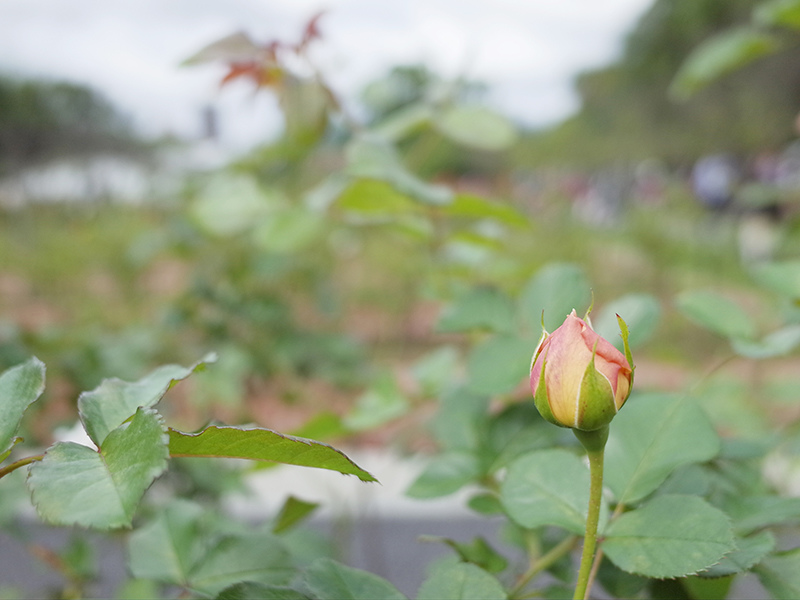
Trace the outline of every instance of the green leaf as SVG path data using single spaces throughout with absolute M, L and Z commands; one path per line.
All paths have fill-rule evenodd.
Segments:
M 131 421 L 108 434 L 99 451 L 73 443 L 57 443 L 46 452 L 42 461 L 31 465 L 28 480 L 33 502 L 41 518 L 48 522 L 61 525 L 79 525 L 104 529 L 129 526 L 141 498 L 147 488 L 166 468 L 168 455 L 167 441 L 161 416 L 153 410 L 139 408 Z
M 199 505 L 183 500 L 174 500 L 160 512 L 153 520 L 131 533 L 128 540 L 129 570 L 134 577 L 182 586 L 188 585 L 191 571 L 203 555 L 205 549 L 201 535 L 201 521 L 204 511 Z
M 291 207 L 271 212 L 260 220 L 253 231 L 253 239 L 257 247 L 267 251 L 279 253 L 292 253 L 303 249 L 315 241 L 323 230 L 324 222 L 320 215 L 303 207 Z
M 589 499 L 590 476 L 587 466 L 575 455 L 563 449 L 552 449 L 533 452 L 523 455 L 510 464 L 500 492 L 501 501 L 509 516 L 516 522 L 526 528 L 534 528 L 546 525 L 558 526 L 577 534 L 585 533 L 587 511 Z M 607 514 L 605 504 L 602 509 L 600 531 Z
M 800 345 L 800 324 L 795 324 L 786 326 L 767 335 L 761 341 L 735 340 L 732 341 L 732 347 L 736 353 L 747 358 L 758 359 L 770 358 L 787 355 Z
M 619 298 L 603 307 L 596 316 L 592 315 L 592 325 L 595 332 L 615 345 L 620 351 L 624 351 L 617 315 L 621 316 L 627 324 L 630 332 L 629 343 L 631 347 L 636 347 L 646 342 L 656 330 L 661 316 L 661 309 L 659 301 L 653 296 L 646 294 L 631 294 Z
M 768 33 L 751 28 L 741 27 L 726 31 L 707 40 L 694 50 L 683 64 L 671 84 L 669 92 L 675 99 L 686 99 L 713 81 L 779 49 L 779 39 Z
M 470 509 L 484 516 L 489 516 L 500 515 L 504 513 L 504 510 L 500 501 L 496 495 L 489 493 L 479 494 L 471 497 L 467 504 Z
M 486 396 L 472 393 L 461 387 L 443 394 L 440 398 L 440 408 L 431 421 L 430 426 L 439 445 L 446 450 L 456 450 L 473 451 L 478 449 L 480 430 L 488 410 L 489 400 Z
M 800 597 L 800 549 L 794 549 L 789 551 L 775 554 L 763 560 L 754 570 L 757 574 L 760 581 L 774 599 L 779 600 L 794 600 Z
M 580 267 L 567 263 L 555 263 L 544 267 L 531 278 L 523 289 L 519 299 L 519 310 L 522 317 L 533 331 L 540 332 L 542 315 L 544 313 L 544 324 L 547 331 L 552 331 L 561 325 L 568 314 L 574 309 L 581 313 L 590 303 L 590 284 Z
M 697 573 L 719 562 L 723 556 L 734 548 L 734 538 L 729 521 L 724 513 L 695 496 L 664 495 L 656 497 L 639 509 L 623 514 L 610 524 L 603 534 L 605 538 L 602 548 L 608 558 L 621 569 L 631 573 L 657 578 L 674 578 Z
M 0 375 L 0 461 L 5 459 L 17 441 L 15 436 L 26 410 L 44 392 L 45 380 L 45 365 L 38 359 L 34 357 L 26 362 L 9 369 Z
M 354 408 L 343 419 L 343 424 L 352 431 L 362 431 L 377 427 L 407 414 L 409 407 L 408 399 L 400 390 L 393 375 L 389 373 L 383 373 L 364 394 L 359 397 Z
M 503 587 L 492 575 L 472 564 L 460 563 L 443 563 L 434 570 L 422 584 L 418 592 L 417 600 L 507 600 L 507 595 Z
M 338 198 L 337 205 L 340 209 L 359 217 L 370 221 L 391 219 L 404 215 L 418 213 L 420 208 L 410 197 L 397 191 L 388 182 L 372 179 L 357 179 L 350 184 Z
M 520 227 L 529 226 L 530 222 L 526 216 L 520 212 L 509 203 L 500 201 L 494 201 L 480 196 L 468 194 L 458 194 L 451 204 L 442 209 L 443 214 L 453 217 L 464 217 L 474 219 L 491 219 L 503 224 Z
M 308 596 L 292 588 L 288 587 L 267 585 L 250 582 L 242 582 L 224 589 L 217 595 L 215 600 L 311 600 Z
M 159 585 L 152 581 L 133 579 L 128 579 L 118 587 L 114 597 L 115 600 L 151 600 L 160 596 L 160 592 Z
M 245 32 L 236 32 L 205 46 L 190 57 L 183 60 L 180 66 L 189 66 L 219 61 L 226 62 L 235 62 L 254 59 L 261 54 L 262 50 Z
M 477 479 L 481 472 L 479 460 L 473 453 L 452 451 L 435 455 L 420 475 L 412 484 L 405 494 L 410 497 L 420 499 L 426 499 L 444 496 L 451 494 Z
M 456 552 L 462 561 L 473 564 L 490 573 L 499 573 L 505 570 L 508 565 L 508 561 L 500 554 L 482 537 L 477 537 L 469 543 L 462 543 L 445 537 L 433 536 L 422 536 L 418 541 L 429 542 L 434 542 L 446 544 Z
M 475 393 L 490 395 L 504 394 L 512 391 L 518 386 L 529 376 L 531 356 L 535 347 L 534 343 L 509 335 L 497 335 L 486 340 L 473 348 L 468 358 L 469 389 Z
M 686 316 L 698 324 L 720 335 L 733 339 L 751 339 L 755 333 L 755 327 L 748 314 L 732 301 L 721 295 L 711 291 L 699 290 L 681 293 L 676 300 L 677 308 Z
M 320 505 L 316 503 L 306 502 L 293 496 L 289 496 L 275 519 L 275 522 L 272 529 L 273 533 L 281 533 L 293 527 L 309 516 Z
M 506 149 L 515 143 L 517 136 L 516 130 L 506 118 L 483 107 L 456 106 L 447 110 L 434 121 L 435 127 L 445 136 L 456 142 L 479 150 L 490 151 L 498 151 Z
M 511 298 L 501 291 L 494 288 L 484 287 L 478 287 L 470 290 L 460 296 L 446 308 L 439 320 L 437 327 L 438 331 L 447 333 L 454 332 L 463 332 L 478 329 L 484 329 L 494 332 L 510 333 L 514 330 L 515 322 L 514 308 Z
M 753 16 L 754 22 L 762 26 L 769 27 L 781 26 L 797 30 L 800 30 L 800 1 L 796 0 L 772 0 L 760 4 L 754 9 Z
M 713 578 L 708 578 L 700 576 L 690 576 L 679 580 L 687 592 L 692 600 L 717 600 L 727 598 L 733 582 L 734 576 L 728 576 Z
M 254 178 L 245 176 L 218 175 L 211 179 L 190 207 L 190 214 L 203 229 L 216 236 L 228 236 L 238 234 L 250 229 L 268 212 L 270 206 L 280 202 L 279 198 L 271 196 L 260 187 Z
M 324 558 L 316 561 L 309 567 L 305 574 L 304 583 L 315 600 L 405 600 L 405 596 L 394 586 L 383 578 L 365 571 L 345 566 L 333 560 Z
M 481 457 L 489 463 L 489 472 L 494 473 L 505 467 L 516 458 L 529 452 L 563 444 L 565 436 L 570 444 L 573 437 L 567 429 L 552 426 L 541 417 L 533 402 L 529 401 L 510 405 L 502 411 L 489 417 L 487 433 L 485 439 L 485 445 L 481 452 Z
M 341 422 L 341 417 L 337 414 L 332 412 L 320 411 L 310 417 L 308 421 L 299 428 L 292 431 L 291 435 L 302 438 L 317 439 L 335 438 L 345 436 L 349 431 Z
M 784 295 L 793 300 L 800 299 L 800 260 L 786 260 L 788 261 L 775 262 L 758 266 L 753 270 L 752 275 L 757 282 L 780 294 Z
M 203 369 L 207 364 L 217 359 L 212 353 L 189 368 L 174 365 L 161 366 L 143 378 L 135 382 L 128 382 L 115 378 L 105 380 L 94 390 L 82 393 L 78 399 L 78 408 L 80 417 L 89 436 L 96 445 L 101 446 L 107 435 L 131 417 L 139 407 L 151 407 L 158 403 L 168 390 L 178 382 L 186 378 L 194 372 Z
M 700 574 L 703 577 L 723 577 L 748 571 L 766 556 L 775 549 L 776 541 L 774 535 L 766 529 L 750 537 L 737 539 L 735 543 L 736 549 L 723 557 L 721 561 Z
M 695 464 L 691 464 L 676 468 L 663 484 L 658 489 L 658 494 L 678 494 L 704 496 L 708 494 L 711 487 L 711 475 L 708 468 Z
M 169 428 L 169 451 L 172 456 L 211 457 L 225 457 L 266 461 L 333 470 L 345 474 L 355 475 L 363 481 L 377 481 L 374 477 L 362 469 L 340 451 L 326 444 L 312 440 L 284 435 L 268 429 L 243 429 L 225 426 L 211 426 L 198 433 L 185 433 Z
M 430 123 L 433 115 L 431 108 L 427 103 L 421 102 L 416 102 L 394 111 L 371 130 L 376 134 L 393 142 L 397 142 L 403 139 L 412 133 L 420 130 Z
M 346 152 L 348 165 L 347 170 L 348 174 L 354 177 L 379 180 L 390 184 L 398 192 L 409 196 L 423 205 L 436 206 L 448 205 L 452 200 L 452 192 L 444 186 L 430 184 L 418 178 L 406 169 L 393 147 L 384 140 L 375 136 L 363 135 L 356 138 L 349 143 Z
M 778 525 L 786 526 L 800 523 L 800 498 L 772 496 L 735 496 L 723 507 L 733 521 L 736 531 L 742 534 L 747 534 L 766 527 Z
M 710 460 L 720 452 L 720 441 L 713 427 L 705 414 L 690 397 L 664 394 L 633 395 L 614 419 L 605 452 L 605 483 L 614 493 L 618 501 L 628 505 L 634 503 L 652 493 L 678 466 Z
M 620 569 L 609 560 L 602 560 L 597 574 L 597 579 L 609 595 L 613 598 L 636 598 L 641 597 L 642 590 L 648 585 L 649 579 L 626 572 Z
M 296 571 L 291 556 L 279 538 L 269 533 L 253 532 L 226 536 L 215 541 L 192 570 L 189 577 L 189 586 L 207 595 L 214 595 L 237 583 L 245 581 L 283 586 L 291 581 Z
M 421 392 L 425 395 L 433 397 L 441 395 L 447 387 L 451 386 L 452 382 L 457 380 L 457 371 L 460 366 L 459 352 L 457 348 L 449 345 L 439 347 L 425 355 L 415 362 L 412 367 L 412 373 L 420 388 Z

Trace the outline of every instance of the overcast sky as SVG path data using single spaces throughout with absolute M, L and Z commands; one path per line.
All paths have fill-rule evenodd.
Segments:
M 526 125 L 542 126 L 563 119 L 578 107 L 570 83 L 579 71 L 607 64 L 619 55 L 625 35 L 654 0 L 326 0 L 0 0 L 0 71 L 85 82 L 103 92 L 145 132 L 154 135 L 170 132 L 183 136 L 199 135 L 201 108 L 212 103 L 220 109 L 223 143 L 241 149 L 274 134 L 280 126 L 272 100 L 263 94 L 255 96 L 245 83 L 218 90 L 222 67 L 178 67 L 181 61 L 212 41 L 241 29 L 260 42 L 275 38 L 296 42 L 307 19 L 321 9 L 328 11 L 319 23 L 324 39 L 315 45 L 314 56 L 335 89 L 346 98 L 355 98 L 362 86 L 395 65 L 423 62 L 445 76 L 463 75 L 489 83 L 492 104 Z

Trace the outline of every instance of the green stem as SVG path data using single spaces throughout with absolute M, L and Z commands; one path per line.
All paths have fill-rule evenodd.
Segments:
M 42 460 L 45 457 L 42 455 L 35 455 L 33 456 L 27 457 L 10 464 L 5 467 L 0 469 L 0 478 L 1 478 L 9 474 L 15 470 L 21 467 L 25 466 L 34 462 Z
M 573 430 L 576 436 L 586 449 L 590 468 L 590 495 L 586 525 L 586 531 L 575 593 L 573 600 L 585 600 L 589 593 L 589 580 L 597 542 L 597 532 L 602 498 L 603 476 L 604 450 L 608 435 L 608 427 L 598 431 L 588 432 Z
M 578 540 L 578 536 L 569 536 L 563 540 L 538 559 L 533 562 L 525 573 L 521 575 L 514 587 L 509 593 L 509 598 L 516 598 L 533 578 L 538 574 L 547 569 L 572 550 Z

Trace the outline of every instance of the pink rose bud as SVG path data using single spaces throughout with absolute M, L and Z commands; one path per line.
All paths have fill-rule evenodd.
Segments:
M 550 334 L 543 330 L 543 335 L 534 353 L 531 368 L 531 387 L 537 409 L 545 419 L 557 425 L 587 431 L 593 431 L 607 426 L 625 402 L 630 393 L 633 379 L 633 364 L 627 340 L 628 332 L 624 321 L 618 316 L 625 349 L 625 354 L 616 349 L 611 343 L 597 334 L 585 320 L 578 318 L 573 310 L 560 327 Z

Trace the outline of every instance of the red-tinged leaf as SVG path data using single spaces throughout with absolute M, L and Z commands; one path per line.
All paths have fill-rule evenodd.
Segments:
M 306 25 L 302 39 L 299 48 L 303 49 L 312 41 L 316 39 L 321 39 L 321 33 L 318 25 L 320 18 L 324 15 L 326 11 L 320 11 L 311 18 Z
M 271 67 L 261 61 L 251 61 L 244 63 L 230 63 L 228 72 L 223 78 L 220 83 L 221 87 L 236 79 L 243 78 L 251 80 L 258 87 L 266 87 L 275 83 L 280 77 L 281 70 L 276 67 Z
M 377 481 L 372 475 L 358 466 L 340 450 L 328 445 L 317 441 L 285 435 L 268 429 L 246 429 L 224 426 L 211 426 L 200 432 L 192 434 L 169 429 L 170 446 L 170 456 L 197 457 L 219 457 L 247 459 L 265 461 L 333 470 L 345 474 L 355 475 L 364 482 Z

